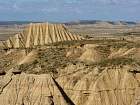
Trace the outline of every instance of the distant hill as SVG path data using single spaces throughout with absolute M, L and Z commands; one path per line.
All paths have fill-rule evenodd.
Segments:
M 80 25 L 93 24 L 99 24 L 106 23 L 107 25 L 107 23 L 111 25 L 135 25 L 138 23 L 131 21 L 108 21 L 94 20 L 80 20 L 78 21 L 73 21 L 64 23 L 64 24 L 69 25 L 75 25 L 82 24 Z
M 104 24 L 105 23 L 109 25 L 109 24 L 112 25 L 135 25 L 138 23 L 131 21 L 108 21 L 94 20 L 80 20 L 76 21 L 72 21 L 63 23 L 66 25 L 77 25 L 82 24 L 80 25 L 93 24 Z M 0 21 L 0 25 L 16 25 L 14 24 L 19 25 L 33 23 L 43 23 L 40 21 Z M 53 23 L 57 23 L 55 22 L 50 22 Z M 59 23 L 61 23 L 60 21 Z
M 72 21 L 64 23 L 64 24 L 68 25 L 72 25 L 85 24 L 96 24 L 96 23 L 101 21 L 97 20 L 80 20 L 78 21 Z
M 39 22 L 27 21 L 0 21 L 0 25 L 16 25 L 14 24 L 19 25 L 32 23 L 37 23 Z

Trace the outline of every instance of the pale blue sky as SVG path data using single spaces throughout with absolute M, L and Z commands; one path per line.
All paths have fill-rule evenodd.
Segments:
M 136 21 L 140 21 L 140 0 L 0 0 L 0 21 L 3 20 L 10 20 L 8 21 L 15 20 L 24 20 L 43 21 L 62 21 L 81 20 L 121 20 Z

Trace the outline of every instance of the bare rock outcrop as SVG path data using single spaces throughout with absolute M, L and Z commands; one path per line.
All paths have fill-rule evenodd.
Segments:
M 58 78 L 58 83 L 60 83 L 63 88 L 64 86 L 64 89 L 69 95 L 75 104 L 76 105 L 134 105 L 139 102 L 140 92 L 139 90 L 140 88 L 140 74 L 138 73 L 135 74 L 128 71 L 129 69 L 133 69 L 126 66 L 122 68 L 114 68 L 110 69 L 106 68 L 102 73 L 98 73 L 98 69 L 97 68 L 92 71 L 88 72 L 90 71 L 87 69 L 82 70 L 75 72 L 71 75 L 68 75 Z
M 83 49 L 85 49 L 85 51 L 83 53 L 79 58 L 79 60 L 89 62 L 100 62 L 100 61 L 105 59 L 105 58 L 101 52 L 96 49 L 98 46 L 99 45 L 93 44 L 86 44 Z
M 64 93 L 61 88 L 53 78 L 49 74 L 39 75 L 27 74 L 24 73 L 20 74 L 11 76 L 13 77 L 9 76 L 9 80 L 8 77 L 6 81 L 4 78 L 4 82 L 7 84 L 3 84 L 2 90 L 0 95 L 0 99 L 1 105 L 72 105 L 72 101 L 69 101 L 69 100 L 66 94 L 64 96 Z
M 100 74 L 100 68 L 95 67 L 91 70 L 87 67 L 83 65 L 83 67 L 80 63 L 79 65 L 71 65 L 63 70 L 61 70 L 61 72 L 58 77 L 54 78 L 51 74 L 40 74 L 42 75 L 28 74 L 23 73 L 15 75 L 14 75 L 10 73 L 10 74 L 3 76 L 1 76 L 1 88 L 0 99 L 1 105 L 137 105 L 140 101 L 139 96 L 140 98 L 140 74 L 131 72 L 129 71 L 134 68 L 127 66 L 122 67 L 124 68 L 104 68 L 104 69 Z M 69 69 L 71 69 L 71 71 L 67 72 L 65 71 Z
M 11 37 L 6 41 L 0 43 L 1 44 L 0 47 L 5 49 L 10 48 L 32 48 L 36 46 L 42 45 L 46 45 L 53 44 L 55 43 L 68 41 L 81 40 L 80 36 L 76 35 L 73 34 L 68 31 L 64 25 L 60 24 L 56 24 L 42 23 L 38 23 L 34 24 L 30 24 L 25 30 L 24 29 L 22 33 L 17 34 L 13 37 Z

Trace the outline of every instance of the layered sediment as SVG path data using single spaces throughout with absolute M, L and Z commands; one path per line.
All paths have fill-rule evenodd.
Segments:
M 77 35 L 75 35 L 68 31 L 64 25 L 60 24 L 41 23 L 38 23 L 34 24 L 30 24 L 24 29 L 26 30 L 22 30 L 24 31 L 20 33 L 15 35 L 15 36 L 9 38 L 8 40 L 1 42 L 0 47 L 4 49 L 17 48 L 34 48 L 35 46 L 46 45 L 62 42 L 71 41 L 81 40 L 81 37 Z

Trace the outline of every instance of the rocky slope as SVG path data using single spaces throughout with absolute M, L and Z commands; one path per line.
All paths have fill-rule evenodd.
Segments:
M 26 27 L 21 33 L 17 34 L 13 37 L 11 37 L 7 40 L 0 43 L 0 48 L 6 49 L 15 48 L 34 48 L 35 46 L 44 45 L 54 44 L 56 43 L 68 41 L 72 41 L 81 40 L 80 36 L 76 35 L 73 34 L 68 31 L 64 25 L 60 24 L 41 23 L 32 24 L 32 23 Z
M 0 60 L 1 66 L 6 73 L 1 73 L 0 80 L 0 99 L 1 105 L 138 105 L 140 102 L 140 67 L 139 63 L 140 59 L 139 52 L 140 52 L 139 47 L 136 43 L 125 42 L 113 42 L 107 43 L 103 42 L 92 44 L 79 45 L 67 48 L 40 48 L 29 51 L 23 50 L 13 50 L 6 52 L 8 53 L 1 52 L 3 55 Z M 9 65 L 5 66 L 9 61 Z
M 53 79 L 53 75 L 49 74 L 43 74 L 39 75 L 31 74 L 27 74 L 23 73 L 14 75 L 13 73 L 9 73 L 10 71 L 4 76 L 1 76 L 0 89 L 1 89 L 0 98 L 1 105 L 56 105 L 139 105 L 136 103 L 140 102 L 140 90 L 139 92 L 140 86 L 140 73 L 134 73 L 129 71 L 134 69 L 134 68 L 127 66 L 125 66 L 121 68 L 105 68 L 101 73 L 99 68 L 96 68 L 90 69 L 87 67 L 79 65 L 72 65 L 65 68 L 65 73 L 61 74 L 57 77 Z
M 23 36 L 22 39 L 17 38 L 14 43 L 10 42 L 10 44 L 17 45 L 17 47 L 2 49 L 0 51 L 0 105 L 139 105 L 140 103 L 140 44 L 136 42 L 132 42 L 125 40 L 86 40 L 79 41 L 79 37 L 73 35 L 69 37 L 77 38 L 73 44 L 73 39 L 71 40 L 67 39 L 69 34 L 66 33 L 61 35 L 67 40 L 62 40 L 66 43 L 60 43 L 54 44 L 54 39 L 58 39 L 58 33 L 49 34 L 51 39 L 53 39 L 51 45 L 47 45 L 43 44 L 44 42 L 43 38 L 40 33 L 42 33 L 44 28 L 41 24 L 37 24 L 37 26 L 27 28 L 27 34 L 23 35 L 28 37 L 26 41 Z M 25 48 L 20 46 L 19 41 L 27 42 L 22 44 L 26 47 Z M 65 32 L 61 30 L 57 30 L 57 31 Z M 51 27 L 55 27 L 53 24 Z M 33 34 L 36 37 L 32 37 Z M 37 32 L 36 34 L 33 32 Z

